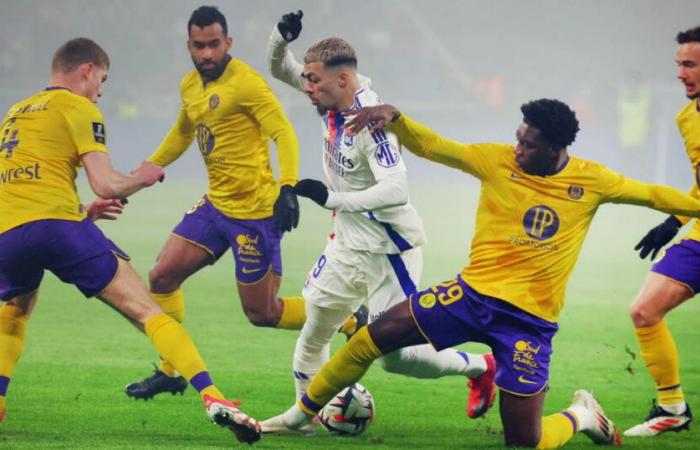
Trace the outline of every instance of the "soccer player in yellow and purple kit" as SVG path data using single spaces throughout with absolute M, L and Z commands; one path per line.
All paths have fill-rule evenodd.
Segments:
M 692 229 L 684 239 L 670 247 L 656 260 L 630 309 L 630 314 L 645 365 L 656 385 L 658 404 L 653 399 L 651 410 L 643 422 L 625 431 L 625 436 L 654 436 L 666 431 L 678 431 L 689 428 L 693 415 L 685 400 L 681 385 L 679 357 L 674 339 L 664 320 L 666 314 L 695 295 L 700 289 L 700 222 L 696 221 Z M 700 199 L 700 166 L 700 26 L 677 34 L 676 39 L 678 46 L 676 57 L 678 68 L 678 79 L 684 84 L 686 96 L 691 100 L 678 114 L 676 118 L 678 128 L 683 138 L 695 180 L 689 195 Z M 683 224 L 689 222 L 690 218 L 671 215 L 661 224 L 650 230 L 634 249 L 640 251 L 640 257 L 645 258 L 650 252 L 652 261 L 659 250 L 673 239 Z
M 96 104 L 108 75 L 109 57 L 93 40 L 77 38 L 64 43 L 54 54 L 49 87 L 13 105 L 0 125 L 0 299 L 5 303 L 0 309 L 0 420 L 4 417 L 7 388 L 24 346 L 25 327 L 38 296 L 38 289 L 45 270 L 49 270 L 66 283 L 74 284 L 87 297 L 96 297 L 122 314 L 150 338 L 155 348 L 173 364 L 199 392 L 210 418 L 220 425 L 230 428 L 241 441 L 252 443 L 260 438 L 259 424 L 236 408 L 236 403 L 226 401 L 214 384 L 191 338 L 182 326 L 162 311 L 128 262 L 128 256 L 94 225 L 93 220 L 120 211 L 121 203 L 118 199 L 127 197 L 163 178 L 163 170 L 144 166 L 127 176 L 113 169 L 106 145 L 106 132 L 102 115 Z M 80 166 L 85 167 L 91 189 L 102 198 L 83 209 L 78 198 L 75 180 Z
M 568 155 L 567 148 L 575 139 L 579 123 L 568 105 L 556 100 L 541 99 L 524 104 L 521 108 L 524 118 L 516 133 L 517 144 L 462 144 L 448 140 L 387 104 L 352 112 L 356 116 L 348 123 L 348 131 L 355 134 L 373 122 L 372 129 L 391 123 L 388 129 L 396 134 L 404 147 L 419 156 L 466 172 L 481 180 L 481 192 L 469 265 L 456 277 L 414 294 L 359 331 L 315 376 L 302 399 L 283 415 L 290 432 L 304 425 L 342 388 L 359 380 L 374 360 L 399 348 L 430 342 L 438 351 L 468 341 L 483 342 L 491 347 L 496 361 L 495 381 L 500 390 L 500 408 L 506 446 L 555 448 L 565 444 L 577 431 L 582 431 L 598 444 L 620 445 L 619 433 L 590 392 L 583 390 L 576 391 L 572 404 L 561 412 L 542 417 L 553 338 L 558 329 L 557 319 L 564 302 L 565 288 L 592 219 L 599 205 L 610 202 L 642 205 L 675 214 L 700 216 L 700 201 L 666 186 L 651 185 L 628 179 L 600 164 Z
M 299 214 L 297 200 L 293 188 L 298 176 L 298 142 L 292 126 L 264 78 L 246 63 L 229 55 L 233 40 L 228 34 L 226 18 L 215 6 L 201 6 L 193 12 L 187 25 L 189 39 L 187 44 L 195 68 L 183 78 L 180 87 L 182 103 L 178 119 L 158 148 L 140 167 L 162 168 L 170 164 L 183 154 L 195 139 L 206 165 L 210 188 L 173 230 L 149 274 L 150 287 L 156 301 L 170 316 L 180 322 L 184 319 L 185 301 L 181 285 L 190 275 L 215 262 L 231 247 L 233 253 L 238 291 L 245 314 L 253 325 L 289 329 L 301 329 L 306 318 L 304 300 L 300 297 L 278 297 L 282 271 L 280 244 L 282 234 L 297 226 Z M 148 399 L 162 392 L 182 392 L 188 384 L 165 358 L 152 376 L 126 386 L 126 394 L 132 397 Z M 269 138 L 276 142 L 281 180 L 276 180 L 270 166 Z

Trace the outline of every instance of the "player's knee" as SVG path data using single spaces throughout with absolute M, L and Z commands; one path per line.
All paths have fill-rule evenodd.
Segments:
M 263 305 L 245 306 L 244 304 L 244 311 L 250 323 L 257 327 L 275 327 L 279 321 L 280 317 L 274 313 L 271 309 L 267 308 Z
M 630 307 L 629 314 L 635 327 L 639 328 L 652 326 L 660 321 L 664 317 L 642 302 L 634 302 Z
M 179 281 L 162 269 L 157 266 L 149 270 L 149 281 L 151 292 L 168 293 L 177 290 L 179 286 Z

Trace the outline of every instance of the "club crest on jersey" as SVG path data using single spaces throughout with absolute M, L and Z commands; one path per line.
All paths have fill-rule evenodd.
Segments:
M 92 122 L 93 133 L 94 141 L 98 143 L 105 144 L 106 142 L 106 136 L 105 127 L 103 123 L 96 122 Z
M 397 150 L 393 145 L 388 142 L 381 142 L 377 147 L 375 151 L 375 157 L 377 162 L 380 166 L 388 168 L 397 165 L 400 159 L 399 154 Z
M 352 146 L 354 141 L 354 137 L 346 133 L 346 134 L 343 135 L 343 141 L 345 146 L 350 147 Z
M 582 186 L 578 185 L 570 185 L 567 191 L 569 197 L 574 200 L 578 200 L 582 198 L 584 193 L 584 189 Z
M 557 233 L 559 226 L 559 219 L 557 213 L 550 207 L 543 205 L 538 205 L 529 209 L 525 214 L 523 221 L 524 228 L 527 235 L 536 240 L 545 240 L 551 238 Z
M 198 124 L 196 128 L 196 133 L 198 146 L 200 151 L 203 155 L 208 155 L 213 151 L 215 144 L 215 136 L 207 126 L 203 124 Z
M 220 102 L 220 98 L 219 98 L 218 94 L 212 94 L 209 100 L 209 105 L 210 109 L 215 109 L 219 106 Z

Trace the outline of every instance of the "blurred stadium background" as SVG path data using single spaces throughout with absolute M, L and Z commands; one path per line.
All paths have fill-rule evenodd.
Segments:
M 268 78 L 265 55 L 268 35 L 281 14 L 298 9 L 304 10 L 304 31 L 292 48 L 299 59 L 309 44 L 330 34 L 345 37 L 357 48 L 361 73 L 370 76 L 381 96 L 445 135 L 466 142 L 489 141 L 511 142 L 521 118 L 518 105 L 533 98 L 554 97 L 572 104 L 582 122 L 582 130 L 570 153 L 597 160 L 638 179 L 688 188 L 693 181 L 673 117 L 686 100 L 675 76 L 675 33 L 700 23 L 700 2 L 688 0 L 475 1 L 471 0 L 231 1 L 219 3 L 234 38 L 233 56 L 247 61 Z M 122 319 L 47 274 L 40 301 L 28 329 L 27 348 L 9 390 L 7 418 L 0 428 L 1 448 L 61 447 L 66 448 L 208 448 L 231 444 L 229 436 L 208 425 L 190 388 L 184 398 L 160 397 L 148 403 L 129 401 L 121 392 L 123 385 L 146 374 L 156 357 L 143 338 Z M 156 147 L 178 113 L 180 78 L 192 67 L 186 48 L 186 20 L 200 2 L 176 0 L 112 1 L 62 0 L 58 1 L 0 0 L 0 110 L 44 87 L 53 50 L 65 40 L 80 35 L 93 38 L 109 52 L 113 64 L 100 106 L 106 118 L 109 145 L 117 167 L 129 171 Z M 650 265 L 633 254 L 632 247 L 663 215 L 636 207 L 603 207 L 591 229 L 569 287 L 552 365 L 552 387 L 545 408 L 548 413 L 567 406 L 575 388 L 593 389 L 609 413 L 624 429 L 645 416 L 654 387 L 638 357 L 627 309 Z M 186 325 L 198 343 L 217 382 L 228 392 L 243 399 L 245 410 L 262 419 L 288 407 L 292 397 L 291 359 L 296 333 L 255 328 L 247 323 L 237 303 L 229 254 L 219 264 L 196 275 L 184 286 L 188 300 Z M 475 423 L 464 420 L 462 380 L 418 381 L 386 374 L 374 367 L 363 382 L 374 394 L 378 409 L 377 422 L 362 438 L 337 441 L 327 435 L 312 439 L 266 438 L 258 444 L 264 448 L 312 448 L 372 446 L 378 448 L 488 448 L 502 445 L 497 410 Z M 425 222 L 429 240 L 425 248 L 424 285 L 451 277 L 466 263 L 478 191 L 476 180 L 408 155 L 412 197 Z M 194 147 L 167 170 L 167 182 L 135 195 L 121 221 L 100 226 L 133 257 L 134 266 L 145 275 L 172 226 L 206 189 L 206 177 L 199 153 Z M 302 200 L 302 223 L 284 242 L 285 275 L 281 294 L 294 295 L 321 249 L 330 226 L 328 213 Z M 319 177 L 319 122 L 304 96 L 270 80 L 301 138 L 301 177 Z M 668 318 L 680 349 L 684 388 L 691 404 L 700 404 L 700 355 L 693 351 L 700 307 L 695 300 Z M 631 448 L 697 448 L 697 430 L 654 440 L 625 440 Z M 576 437 L 570 448 L 591 448 L 585 437 Z M 93 196 L 83 183 L 80 190 L 85 200 Z

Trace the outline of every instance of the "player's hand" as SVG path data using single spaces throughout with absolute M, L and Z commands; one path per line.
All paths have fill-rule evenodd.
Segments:
M 161 182 L 164 180 L 165 174 L 162 168 L 152 163 L 147 161 L 143 161 L 136 169 L 131 172 L 134 175 L 141 181 L 144 186 L 150 186 L 157 182 Z
M 397 108 L 391 105 L 385 104 L 369 107 L 363 107 L 358 110 L 342 112 L 343 116 L 351 116 L 351 118 L 344 126 L 346 132 L 350 135 L 356 135 L 368 126 L 370 133 L 385 127 L 399 118 L 401 113 Z
M 293 12 L 283 15 L 277 25 L 278 30 L 283 38 L 288 42 L 291 42 L 297 39 L 302 29 L 302 22 L 303 12 L 300 10 Z
M 320 181 L 312 179 L 302 179 L 293 187 L 297 195 L 308 198 L 312 200 L 321 206 L 325 206 L 328 198 L 328 190 L 324 183 Z
M 294 187 L 288 185 L 283 185 L 280 190 L 280 193 L 274 205 L 273 212 L 273 217 L 282 232 L 288 232 L 297 227 L 299 219 L 299 207 Z
M 123 212 L 124 206 L 123 200 L 115 199 L 104 199 L 99 197 L 86 205 L 85 206 L 86 213 L 91 220 L 94 221 L 101 219 L 108 220 L 116 220 L 121 213 Z
M 670 242 L 678 232 L 682 224 L 675 216 L 671 215 L 663 222 L 650 230 L 640 241 L 635 247 L 635 251 L 639 251 L 640 258 L 644 259 L 651 252 L 651 260 L 654 260 L 660 249 Z

